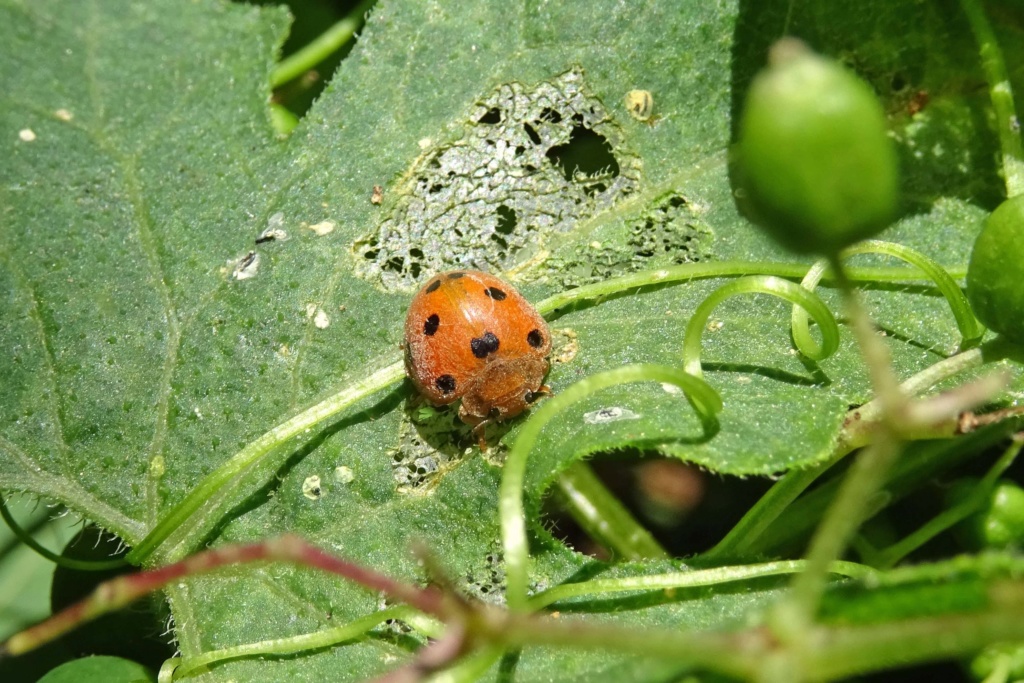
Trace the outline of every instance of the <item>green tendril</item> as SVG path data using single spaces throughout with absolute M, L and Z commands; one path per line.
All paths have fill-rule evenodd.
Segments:
M 291 637 L 256 642 L 205 652 L 200 655 L 174 658 L 166 662 L 160 673 L 160 681 L 168 682 L 193 675 L 218 662 L 247 657 L 283 656 L 300 652 L 330 647 L 362 637 L 385 621 L 393 619 L 406 620 L 418 616 L 414 609 L 406 606 L 398 606 L 369 614 L 337 627 Z M 435 630 L 429 635 L 436 636 L 440 634 Z
M 962 290 L 950 274 L 934 260 L 915 250 L 899 244 L 876 240 L 869 240 L 857 244 L 845 250 L 839 256 L 844 260 L 860 254 L 880 254 L 900 259 L 914 266 L 935 283 L 936 287 L 946 299 L 954 316 L 961 338 L 960 351 L 976 345 L 986 331 L 974 315 Z M 791 321 L 794 340 L 809 337 L 807 312 L 794 305 Z M 823 260 L 814 264 L 801 282 L 802 286 L 813 291 L 828 268 L 827 260 Z
M 129 563 L 140 564 L 150 560 L 160 548 L 160 562 L 169 562 L 184 556 L 219 519 L 217 514 L 230 504 L 231 491 L 246 474 L 288 443 L 357 402 L 400 381 L 404 374 L 403 363 L 400 361 L 347 386 L 341 391 L 271 429 L 250 443 L 198 483 L 185 498 L 176 504 L 132 550 L 126 558 Z M 806 266 L 794 263 L 779 264 L 756 262 L 725 261 L 709 263 L 695 263 L 631 274 L 563 292 L 537 303 L 537 310 L 546 315 L 577 302 L 626 292 L 644 286 L 682 282 L 702 278 L 727 277 L 755 273 L 773 273 L 782 288 L 800 288 L 779 278 L 800 278 L 806 273 Z M 918 279 L 916 270 L 904 268 L 860 268 L 849 271 L 851 279 L 878 281 L 902 281 Z M 822 326 L 823 346 L 827 346 L 826 326 Z M 813 354 L 813 343 L 804 345 Z M 808 301 L 818 300 L 812 294 Z M 168 549 L 161 549 L 169 541 Z
M 579 401 L 603 389 L 620 384 L 644 381 L 654 381 L 672 384 L 684 390 L 694 407 L 703 418 L 710 420 L 722 409 L 720 396 L 701 379 L 669 366 L 639 364 L 625 366 L 593 375 L 576 383 L 544 402 L 524 425 L 505 462 L 499 496 L 499 509 L 506 566 L 507 602 L 511 609 L 525 609 L 527 604 L 528 566 L 529 555 L 523 499 L 523 492 L 527 460 L 544 427 L 557 415 Z
M 0 495 L 0 516 L 19 540 L 38 554 L 48 560 L 58 565 L 69 569 L 81 571 L 105 571 L 122 567 L 127 563 L 121 558 L 106 560 L 81 560 L 65 557 L 52 552 L 40 544 L 16 522 L 6 505 L 5 500 Z
M 979 48 L 981 64 L 988 82 L 989 92 L 1000 142 L 1004 178 L 1008 198 L 1024 193 L 1024 152 L 1018 127 L 1018 121 L 1011 82 L 1002 51 L 981 2 L 977 0 L 960 0 L 960 4 L 969 21 Z
M 187 535 L 193 537 L 200 535 L 213 524 L 207 521 L 216 517 L 212 512 L 204 515 L 203 522 L 196 521 L 196 517 L 207 504 L 217 505 L 211 499 L 231 482 L 261 462 L 279 447 L 310 430 L 360 400 L 399 381 L 404 375 L 404 365 L 399 361 L 349 385 L 344 389 L 266 432 L 208 475 L 182 500 L 174 507 L 126 557 L 130 563 L 139 564 L 150 557 L 159 546 L 188 522 Z M 186 554 L 190 547 L 188 543 L 178 542 L 177 552 L 161 559 L 173 561 Z
M 599 299 L 644 287 L 685 282 L 699 279 L 732 278 L 747 275 L 769 275 L 795 280 L 802 278 L 807 272 L 807 265 L 800 263 L 780 263 L 745 261 L 714 261 L 708 262 L 688 263 L 656 270 L 633 273 L 559 292 L 535 304 L 535 308 L 544 316 L 582 301 Z M 847 274 L 852 281 L 886 282 L 900 282 L 923 279 L 917 269 L 892 267 L 849 268 Z M 954 277 L 965 277 L 966 266 L 958 270 L 953 268 Z
M 801 337 L 793 336 L 799 351 L 808 358 L 818 361 L 828 357 L 837 350 L 839 341 L 839 330 L 833 314 L 816 294 L 794 283 L 774 276 L 748 276 L 725 284 L 710 294 L 697 308 L 686 327 L 683 354 L 684 368 L 688 373 L 697 377 L 703 377 L 700 359 L 702 333 L 714 308 L 727 298 L 737 294 L 754 293 L 770 294 L 782 298 L 807 311 L 819 326 L 822 338 L 821 345 L 814 342 L 808 331 Z
M 545 590 L 530 598 L 529 608 L 538 610 L 563 600 L 624 592 L 681 589 L 721 584 L 769 576 L 787 574 L 803 571 L 805 567 L 804 560 L 784 560 L 758 564 L 720 567 L 711 569 L 686 571 L 652 575 L 622 577 L 611 579 L 598 579 L 576 583 L 561 584 Z M 871 567 L 851 562 L 834 562 L 829 569 L 831 573 L 861 580 L 872 576 L 876 573 Z

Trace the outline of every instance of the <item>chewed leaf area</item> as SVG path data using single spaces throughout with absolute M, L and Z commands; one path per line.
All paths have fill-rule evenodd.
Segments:
M 541 268 L 552 279 L 567 288 L 581 286 L 631 272 L 709 260 L 712 256 L 714 233 L 702 217 L 702 208 L 690 202 L 680 194 L 673 192 L 658 198 L 652 204 L 626 223 L 625 229 L 603 234 L 601 238 L 565 246 L 557 251 L 542 264 Z
M 404 493 L 429 490 L 445 472 L 456 466 L 469 454 L 475 453 L 479 440 L 472 427 L 459 419 L 457 408 L 453 406 L 437 408 L 415 401 L 406 410 L 399 427 L 397 444 L 387 452 L 392 469 L 392 475 L 399 492 Z M 505 446 L 498 441 L 510 428 L 510 424 L 496 423 L 488 426 L 484 433 L 488 449 L 484 456 L 489 462 L 500 466 L 505 454 Z
M 418 490 L 428 490 L 444 472 L 462 459 L 467 448 L 475 442 L 471 434 L 471 427 L 458 419 L 457 411 L 449 407 L 436 408 L 423 404 L 409 407 L 406 411 L 399 428 L 398 442 L 388 453 L 392 469 L 392 475 L 399 491 L 409 493 Z
M 505 605 L 505 591 L 506 585 L 504 561 L 500 548 L 496 544 L 494 548 L 474 567 L 469 568 L 459 580 L 459 588 L 466 594 L 481 601 L 498 605 Z
M 373 233 L 354 243 L 357 273 L 391 291 L 412 291 L 424 274 L 460 267 L 500 272 L 531 257 L 550 235 L 567 233 L 582 219 L 606 209 L 638 189 L 640 160 L 625 150 L 621 133 L 600 101 L 586 92 L 582 71 L 573 70 L 531 87 L 514 82 L 502 85 L 473 109 L 457 141 L 428 151 L 418 159 L 401 186 L 391 193 L 397 197 Z

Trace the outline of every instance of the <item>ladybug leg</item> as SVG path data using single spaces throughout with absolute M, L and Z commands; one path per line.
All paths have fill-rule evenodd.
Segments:
M 473 434 L 477 436 L 479 449 L 483 452 L 489 451 L 489 447 L 486 441 L 485 432 L 486 426 L 493 420 L 485 419 L 474 426 L 472 430 Z
M 467 409 L 465 398 L 459 408 L 459 417 L 465 423 L 473 426 L 472 433 L 477 437 L 479 446 L 482 451 L 487 451 L 488 448 L 485 437 L 485 427 L 496 419 L 501 418 L 497 408 L 493 408 L 488 415 L 484 416 Z
M 537 401 L 541 396 L 549 396 L 554 393 L 548 385 L 543 385 L 534 391 L 528 391 L 524 397 L 527 404 L 531 404 Z

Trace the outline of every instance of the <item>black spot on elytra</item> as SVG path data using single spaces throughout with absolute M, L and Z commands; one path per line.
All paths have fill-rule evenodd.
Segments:
M 457 279 L 462 277 L 466 274 L 463 272 L 453 272 L 448 274 L 448 279 Z
M 430 315 L 426 320 L 424 324 L 424 334 L 428 336 L 433 336 L 436 332 L 439 326 L 439 317 L 436 313 Z
M 496 301 L 502 301 L 506 299 L 507 295 L 504 291 L 499 288 L 495 287 L 489 287 L 485 289 L 485 294 L 492 299 Z
M 431 293 L 435 291 L 440 287 L 441 281 L 440 279 L 435 279 L 426 287 L 425 292 L 427 293 Z
M 488 331 L 481 337 L 472 339 L 470 343 L 472 352 L 475 357 L 482 359 L 487 357 L 488 355 L 497 351 L 499 346 L 499 339 L 493 333 Z
M 435 385 L 442 393 L 447 394 L 453 393 L 456 388 L 456 382 L 454 377 L 449 374 L 445 374 L 436 378 Z
M 544 339 L 542 334 L 539 329 L 533 329 L 528 333 L 526 338 L 529 345 L 534 348 L 539 348 L 543 345 Z

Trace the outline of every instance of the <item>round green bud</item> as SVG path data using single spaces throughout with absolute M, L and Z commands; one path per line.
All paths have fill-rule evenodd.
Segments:
M 737 152 L 739 189 L 745 194 L 751 219 L 793 252 L 831 255 L 857 241 L 871 237 L 887 226 L 895 211 L 898 189 L 898 162 L 882 108 L 870 87 L 835 61 L 810 52 L 801 42 L 786 38 L 772 48 L 769 65 L 756 76 L 747 95 L 740 122 Z
M 973 678 L 978 681 L 985 681 L 999 667 L 1006 667 L 1006 676 L 995 680 L 1019 680 L 1024 677 L 1024 646 L 1019 643 L 1000 643 L 988 647 L 975 657 L 970 663 L 970 670 Z
M 1024 490 L 1013 481 L 1002 479 L 996 485 L 982 503 L 979 509 L 963 521 L 956 530 L 962 541 L 971 549 L 993 548 L 1000 549 L 1012 545 L 1020 545 L 1024 540 Z M 965 500 L 979 484 L 979 479 L 965 478 L 956 482 L 947 495 L 947 500 L 952 504 Z
M 1005 201 L 986 219 L 982 230 L 976 239 L 970 259 L 966 279 L 966 294 L 975 314 L 984 325 L 1014 341 L 1024 342 L 1024 196 L 1018 196 Z

